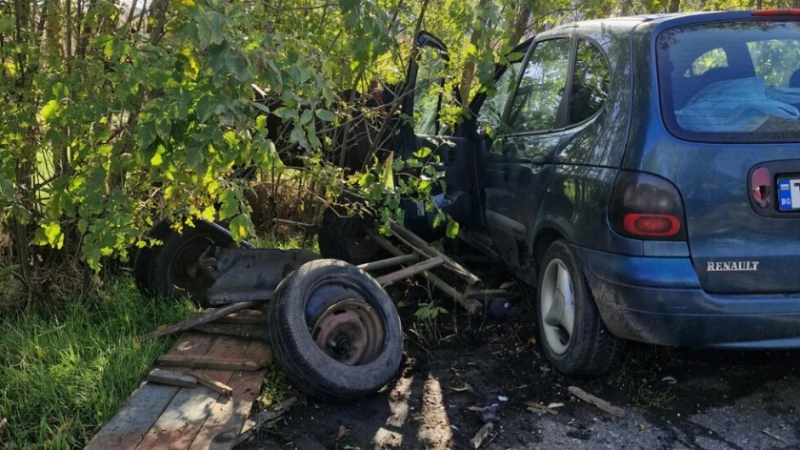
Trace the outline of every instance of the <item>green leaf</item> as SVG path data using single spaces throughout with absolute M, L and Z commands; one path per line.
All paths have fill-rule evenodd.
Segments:
M 313 119 L 313 114 L 311 110 L 305 110 L 302 115 L 301 118 L 301 124 L 306 125 L 310 123 Z
M 64 240 L 64 236 L 61 229 L 60 224 L 52 222 L 48 224 L 42 224 L 47 244 L 48 244 L 52 247 L 60 249 L 63 247 Z
M 45 122 L 49 122 L 57 117 L 61 109 L 61 106 L 58 100 L 51 100 L 45 104 L 40 111 L 40 115 Z
M 355 8 L 360 5 L 360 0 L 339 0 L 339 4 L 341 9 L 343 12 L 347 12 Z
M 61 99 L 69 97 L 69 89 L 62 83 L 58 82 L 53 85 L 52 90 L 53 94 L 56 99 Z
M 201 217 L 205 220 L 209 222 L 213 222 L 215 218 L 216 213 L 215 209 L 211 206 L 205 208 L 202 212 Z
M 332 112 L 325 109 L 316 109 L 315 113 L 319 119 L 323 121 L 330 122 L 334 120 L 336 116 Z
M 426 147 L 422 147 L 422 148 L 415 152 L 413 154 L 414 157 L 421 160 L 429 156 L 432 152 L 431 148 Z
M 453 239 L 458 235 L 459 231 L 459 224 L 455 221 L 451 219 L 450 219 L 447 224 L 446 233 L 447 237 Z
M 150 162 L 152 166 L 159 166 L 163 163 L 163 159 L 162 156 L 166 151 L 165 147 L 162 145 L 158 145 L 156 152 L 152 158 L 151 158 Z
M 256 127 L 258 130 L 262 130 L 266 129 L 267 123 L 267 117 L 263 115 L 259 115 L 256 119 Z

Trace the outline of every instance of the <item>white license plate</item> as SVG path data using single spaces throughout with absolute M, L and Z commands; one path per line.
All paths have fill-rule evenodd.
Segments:
M 800 178 L 789 179 L 787 178 L 778 179 L 778 183 L 779 209 L 782 211 L 787 211 L 800 210 Z

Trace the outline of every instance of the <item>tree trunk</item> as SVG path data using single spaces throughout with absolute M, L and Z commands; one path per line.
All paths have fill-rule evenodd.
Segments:
M 527 30 L 530 17 L 532 13 L 532 3 L 526 2 L 521 5 L 518 15 L 511 29 L 511 33 L 508 40 L 509 45 L 513 47 L 518 44 L 525 34 Z
M 482 29 L 479 23 L 476 23 L 470 38 L 470 45 L 476 49 L 476 54 L 469 56 L 462 71 L 461 84 L 459 90 L 462 101 L 468 103 L 469 94 L 475 73 L 475 68 L 478 57 L 478 49 L 483 38 L 483 34 Z M 477 10 L 483 10 L 486 6 L 489 0 L 479 0 Z
M 681 5 L 681 1 L 679 0 L 670 0 L 668 6 L 668 12 L 673 13 L 679 12 L 680 10 Z

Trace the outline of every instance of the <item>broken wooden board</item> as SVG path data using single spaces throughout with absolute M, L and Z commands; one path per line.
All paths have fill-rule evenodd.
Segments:
M 231 449 L 244 424 L 257 397 L 266 371 L 264 363 L 271 360 L 271 352 L 267 344 L 260 340 L 186 331 L 165 356 L 171 356 L 166 360 L 194 360 L 207 361 L 221 358 L 227 362 L 244 362 L 255 360 L 262 368 L 257 370 L 209 369 L 180 370 L 185 374 L 198 376 L 212 382 L 229 386 L 232 392 L 227 396 L 201 385 L 193 388 L 170 386 L 147 382 L 142 385 L 92 440 L 87 448 L 91 450 L 108 449 L 128 450 L 153 448 L 183 450 L 191 448 L 208 448 Z M 157 368 L 178 371 L 177 367 L 169 367 L 157 364 Z M 225 367 L 239 367 L 234 364 Z
M 176 355 L 169 354 L 160 356 L 157 360 L 157 364 L 167 366 L 176 366 L 197 369 L 238 370 L 256 371 L 265 367 L 271 362 L 271 357 L 259 360 L 245 360 L 226 356 L 204 355 L 200 356 L 188 355 Z M 220 336 L 220 338 L 228 338 L 228 336 Z
M 128 400 L 91 441 L 85 449 L 90 450 L 99 450 L 116 449 L 121 450 L 134 449 L 148 432 L 178 391 L 182 388 L 151 383 L 143 383 L 131 396 Z M 170 348 L 169 353 L 199 355 L 204 354 L 210 349 L 215 337 L 193 333 L 186 333 Z
M 146 377 L 146 381 L 159 384 L 183 387 L 195 387 L 198 382 L 196 378 L 186 374 L 155 368 Z

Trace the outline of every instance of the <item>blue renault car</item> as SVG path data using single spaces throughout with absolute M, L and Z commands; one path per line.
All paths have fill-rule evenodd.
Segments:
M 671 346 L 756 349 L 800 347 L 800 51 L 800 10 L 647 15 L 582 22 L 558 27 L 521 44 L 496 70 L 495 83 L 482 89 L 469 104 L 470 118 L 451 131 L 430 127 L 441 103 L 421 98 L 437 91 L 419 88 L 424 80 L 410 72 L 418 90 L 408 110 L 417 124 L 401 153 L 409 153 L 423 146 L 435 147 L 446 171 L 447 192 L 441 204 L 461 225 L 460 238 L 506 265 L 530 286 L 530 297 L 536 301 L 542 348 L 557 369 L 570 375 L 601 375 L 618 366 L 626 340 Z M 447 145 L 437 145 L 441 134 L 449 135 Z

